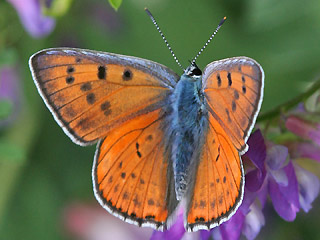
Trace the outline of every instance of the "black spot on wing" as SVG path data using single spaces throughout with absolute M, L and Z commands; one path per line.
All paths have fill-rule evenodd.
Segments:
M 228 86 L 231 87 L 232 85 L 231 73 L 229 71 L 227 75 L 228 81 Z
M 217 84 L 219 88 L 221 85 L 221 78 L 219 72 L 217 75 Z
M 99 66 L 98 69 L 98 78 L 102 80 L 102 79 L 106 79 L 106 67 L 104 66 Z
M 66 83 L 68 84 L 72 84 L 74 81 L 75 80 L 73 76 L 67 76 L 66 79 Z
M 102 111 L 103 111 L 105 116 L 109 116 L 112 112 L 111 108 L 110 110 L 111 105 L 109 101 L 106 101 L 100 105 L 101 112 Z
M 69 73 L 69 74 L 74 72 L 75 70 L 73 66 L 69 66 L 67 69 L 67 73 Z
M 232 101 L 232 111 L 235 112 L 236 110 L 236 105 L 235 101 Z
M 246 92 L 246 86 L 244 85 L 243 84 L 242 89 L 243 94 L 247 93 Z
M 237 101 L 239 98 L 239 94 L 237 90 L 234 90 L 234 96 Z
M 83 91 L 88 91 L 92 89 L 91 84 L 92 83 L 85 83 L 81 85 L 80 90 Z
M 103 112 L 104 111 L 110 108 L 111 106 L 110 102 L 109 101 L 105 101 L 105 102 L 101 104 L 100 108 Z
M 149 199 L 148 201 L 148 205 L 153 206 L 154 204 L 154 200 L 153 199 Z
M 94 93 L 89 93 L 86 98 L 87 99 L 87 103 L 91 105 L 95 103 L 96 100 L 95 95 Z
M 123 73 L 123 76 L 122 77 L 124 81 L 128 81 L 132 79 L 133 75 L 132 71 L 129 69 L 125 69 Z

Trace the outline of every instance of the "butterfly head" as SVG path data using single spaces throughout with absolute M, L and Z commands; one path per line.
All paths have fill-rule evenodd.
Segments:
M 188 76 L 193 78 L 197 78 L 201 77 L 202 73 L 202 72 L 198 66 L 197 66 L 195 62 L 191 62 L 191 65 L 187 68 L 185 70 L 184 74 Z

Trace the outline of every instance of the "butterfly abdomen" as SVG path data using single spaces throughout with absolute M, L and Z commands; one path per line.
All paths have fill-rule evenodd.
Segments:
M 172 113 L 170 117 L 173 124 L 167 130 L 172 140 L 172 146 L 169 146 L 174 171 L 175 187 L 177 198 L 179 200 L 183 197 L 190 185 L 190 180 L 194 177 L 195 169 L 197 168 L 196 164 L 199 157 L 199 153 L 201 148 L 204 134 L 207 128 L 207 120 L 206 116 L 207 112 L 203 110 L 204 108 L 199 94 L 200 88 L 199 84 L 201 79 L 195 81 L 190 77 L 183 75 L 177 84 L 173 95 L 172 96 Z

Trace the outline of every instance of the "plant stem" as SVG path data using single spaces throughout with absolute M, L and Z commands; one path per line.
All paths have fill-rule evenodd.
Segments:
M 299 103 L 304 101 L 312 95 L 318 90 L 320 89 L 320 78 L 318 78 L 309 89 L 305 92 L 299 95 L 285 103 L 282 104 L 269 111 L 267 111 L 259 115 L 257 121 L 258 122 L 264 121 L 274 117 L 278 116 L 282 113 L 287 111 L 299 104 Z

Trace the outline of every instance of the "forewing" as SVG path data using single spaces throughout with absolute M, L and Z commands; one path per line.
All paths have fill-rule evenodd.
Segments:
M 165 101 L 175 85 L 178 77 L 174 72 L 164 66 L 154 62 L 137 58 L 108 53 L 77 49 L 58 48 L 40 51 L 31 57 L 29 63 L 32 74 L 39 92 L 58 123 L 75 143 L 82 145 L 91 144 L 104 137 L 113 129 L 136 117 L 160 108 L 165 105 Z
M 255 123 L 255 121 L 261 106 L 263 96 L 264 74 L 262 67 L 254 60 L 246 57 L 235 57 L 210 63 L 205 69 L 203 75 L 203 89 L 208 108 L 209 114 L 215 118 L 225 131 L 241 154 L 247 151 L 247 147 L 246 142 Z
M 242 202 L 243 194 L 244 180 L 243 169 L 240 156 L 238 151 L 234 146 L 227 134 L 216 119 L 209 115 L 209 123 L 208 130 L 201 154 L 200 160 L 195 177 L 195 184 L 187 198 L 187 210 L 185 223 L 188 231 L 195 231 L 200 229 L 204 229 L 208 230 L 228 220 L 236 211 Z
M 137 117 L 119 129 L 110 132 L 107 137 L 98 144 L 93 167 L 93 180 L 95 196 L 102 206 L 114 215 L 126 221 L 141 226 L 150 226 L 156 229 L 162 230 L 166 229 L 168 220 L 177 206 L 177 202 L 174 187 L 172 165 L 168 162 L 168 158 L 165 152 L 163 127 L 165 118 L 161 116 L 160 110 L 156 110 L 145 115 Z

